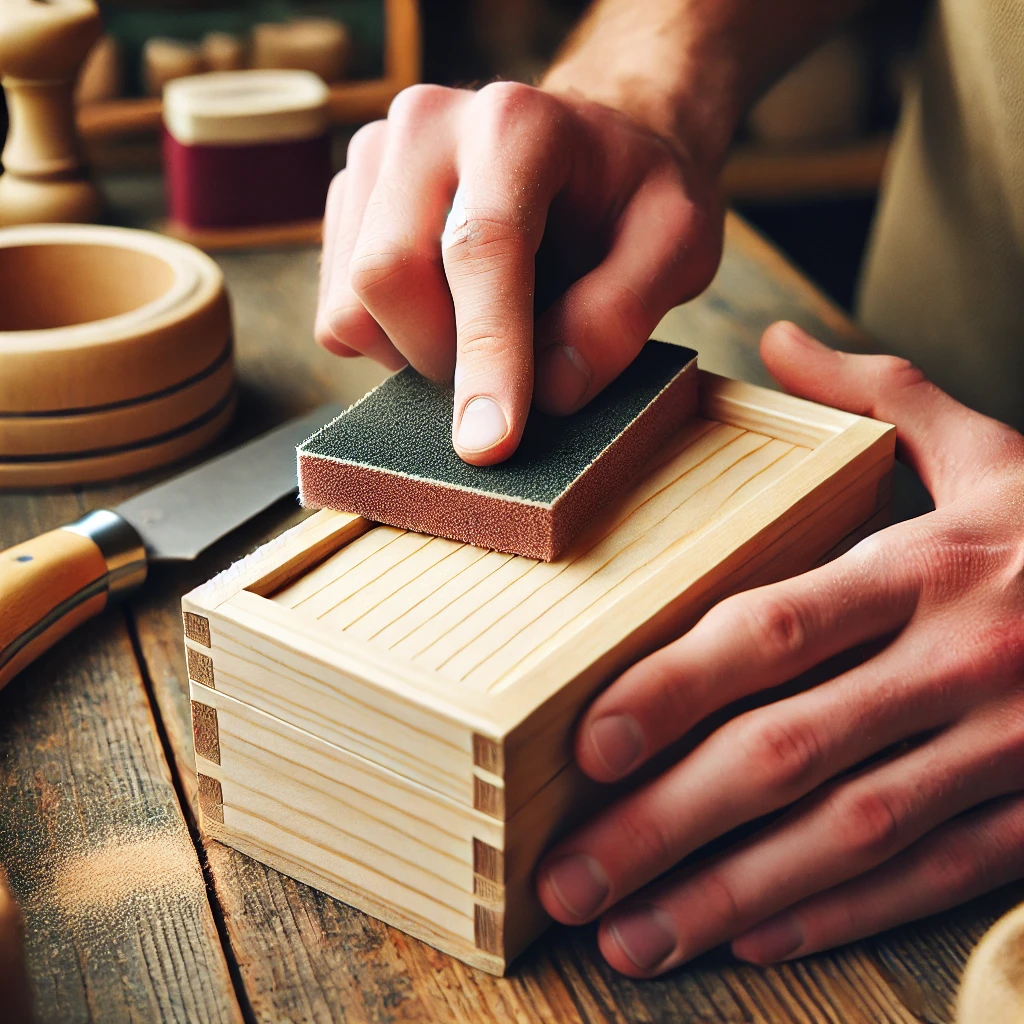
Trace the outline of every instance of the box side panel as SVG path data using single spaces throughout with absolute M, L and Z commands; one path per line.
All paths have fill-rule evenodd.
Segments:
M 460 805 L 199 683 L 191 684 L 196 731 L 209 730 L 212 718 L 218 735 L 217 761 L 207 760 L 208 744 L 197 757 L 204 831 L 285 859 L 291 874 L 295 865 L 316 876 L 318 886 L 387 921 L 398 914 L 403 928 L 466 959 L 481 954 L 505 958 L 505 827 L 485 816 Z M 514 909 L 507 923 L 519 937 L 535 926 L 539 913 L 535 900 Z
M 887 501 L 892 461 L 892 441 L 890 437 L 860 471 L 847 475 L 846 486 L 829 485 L 797 504 L 783 523 L 775 522 L 772 531 L 752 534 L 717 571 L 686 580 L 684 566 L 677 570 L 678 579 L 664 581 L 664 587 L 678 587 L 676 595 L 668 593 L 660 608 L 637 624 L 624 615 L 617 619 L 615 605 L 584 624 L 573 639 L 559 647 L 553 647 L 530 668 L 538 690 L 549 694 L 534 704 L 527 694 L 510 689 L 509 700 L 522 702 L 525 716 L 505 741 L 507 814 L 511 815 L 571 759 L 572 726 L 584 706 L 602 686 L 631 663 L 688 629 L 710 606 L 730 594 L 791 576 L 813 567 L 823 555 L 877 512 L 881 502 Z M 571 669 L 574 649 L 576 664 L 587 665 L 569 684 L 551 692 L 545 681 Z M 600 643 L 604 653 L 588 664 L 578 649 Z

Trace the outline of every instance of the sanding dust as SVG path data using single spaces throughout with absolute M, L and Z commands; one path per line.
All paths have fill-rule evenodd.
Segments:
M 148 899 L 157 891 L 173 889 L 179 897 L 192 899 L 203 883 L 194 848 L 186 841 L 165 834 L 143 838 L 133 842 L 114 842 L 84 855 L 69 858 L 56 867 L 50 894 L 52 900 L 69 914 L 77 915 L 120 906 L 133 897 Z

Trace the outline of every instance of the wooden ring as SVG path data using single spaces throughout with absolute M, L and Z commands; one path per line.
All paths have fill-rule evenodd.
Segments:
M 71 458 L 91 451 L 117 449 L 149 443 L 153 439 L 181 429 L 201 417 L 227 398 L 233 386 L 234 370 L 230 344 L 211 367 L 195 378 L 160 394 L 135 402 L 120 403 L 79 412 L 53 416 L 34 414 L 0 417 L 0 458 L 14 459 L 44 455 Z
M 100 225 L 31 225 L 0 229 L 0 414 L 37 413 L 56 415 L 155 396 L 200 374 L 222 353 L 231 335 L 231 317 L 222 275 L 215 262 L 192 246 L 149 232 Z
M 33 489 L 110 481 L 135 475 L 179 460 L 201 449 L 221 433 L 231 421 L 238 399 L 233 390 L 226 400 L 187 428 L 158 439 L 152 444 L 106 452 L 92 453 L 70 459 L 43 457 L 30 461 L 0 460 L 0 488 Z

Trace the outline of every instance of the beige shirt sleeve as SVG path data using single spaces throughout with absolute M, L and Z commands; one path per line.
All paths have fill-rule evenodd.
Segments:
M 911 359 L 941 386 L 971 406 L 1024 428 L 1024 0 L 940 0 L 934 13 L 894 147 L 861 283 L 858 312 L 863 325 L 881 340 L 887 350 Z

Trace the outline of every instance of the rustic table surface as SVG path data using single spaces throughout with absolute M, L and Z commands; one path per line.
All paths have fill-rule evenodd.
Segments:
M 508 979 L 493 979 L 197 833 L 191 736 L 179 601 L 182 594 L 304 516 L 292 500 L 282 502 L 188 567 L 155 570 L 141 598 L 105 614 L 50 652 L 0 693 L 0 858 L 27 918 L 27 958 L 39 1022 L 187 1022 L 600 1021 L 941 1022 L 949 1020 L 957 980 L 971 946 L 998 914 L 1022 896 L 1010 888 L 950 913 L 829 954 L 770 970 L 755 970 L 718 951 L 660 980 L 636 984 L 610 972 L 597 953 L 593 929 L 553 928 L 518 961 Z M 223 448 L 330 399 L 353 400 L 379 378 L 372 365 L 333 358 L 311 342 L 318 254 L 311 250 L 230 254 L 220 258 L 234 302 L 241 402 L 237 421 Z M 764 383 L 755 348 L 761 331 L 773 318 L 790 317 L 835 343 L 863 348 L 859 333 L 764 241 L 733 220 L 722 271 L 706 296 L 667 317 L 659 336 L 686 339 L 708 368 Z M 0 496 L 0 549 L 122 499 L 154 481 L 152 477 L 113 486 Z M 140 223 L 159 198 L 153 182 L 112 182 L 116 214 L 126 222 Z

